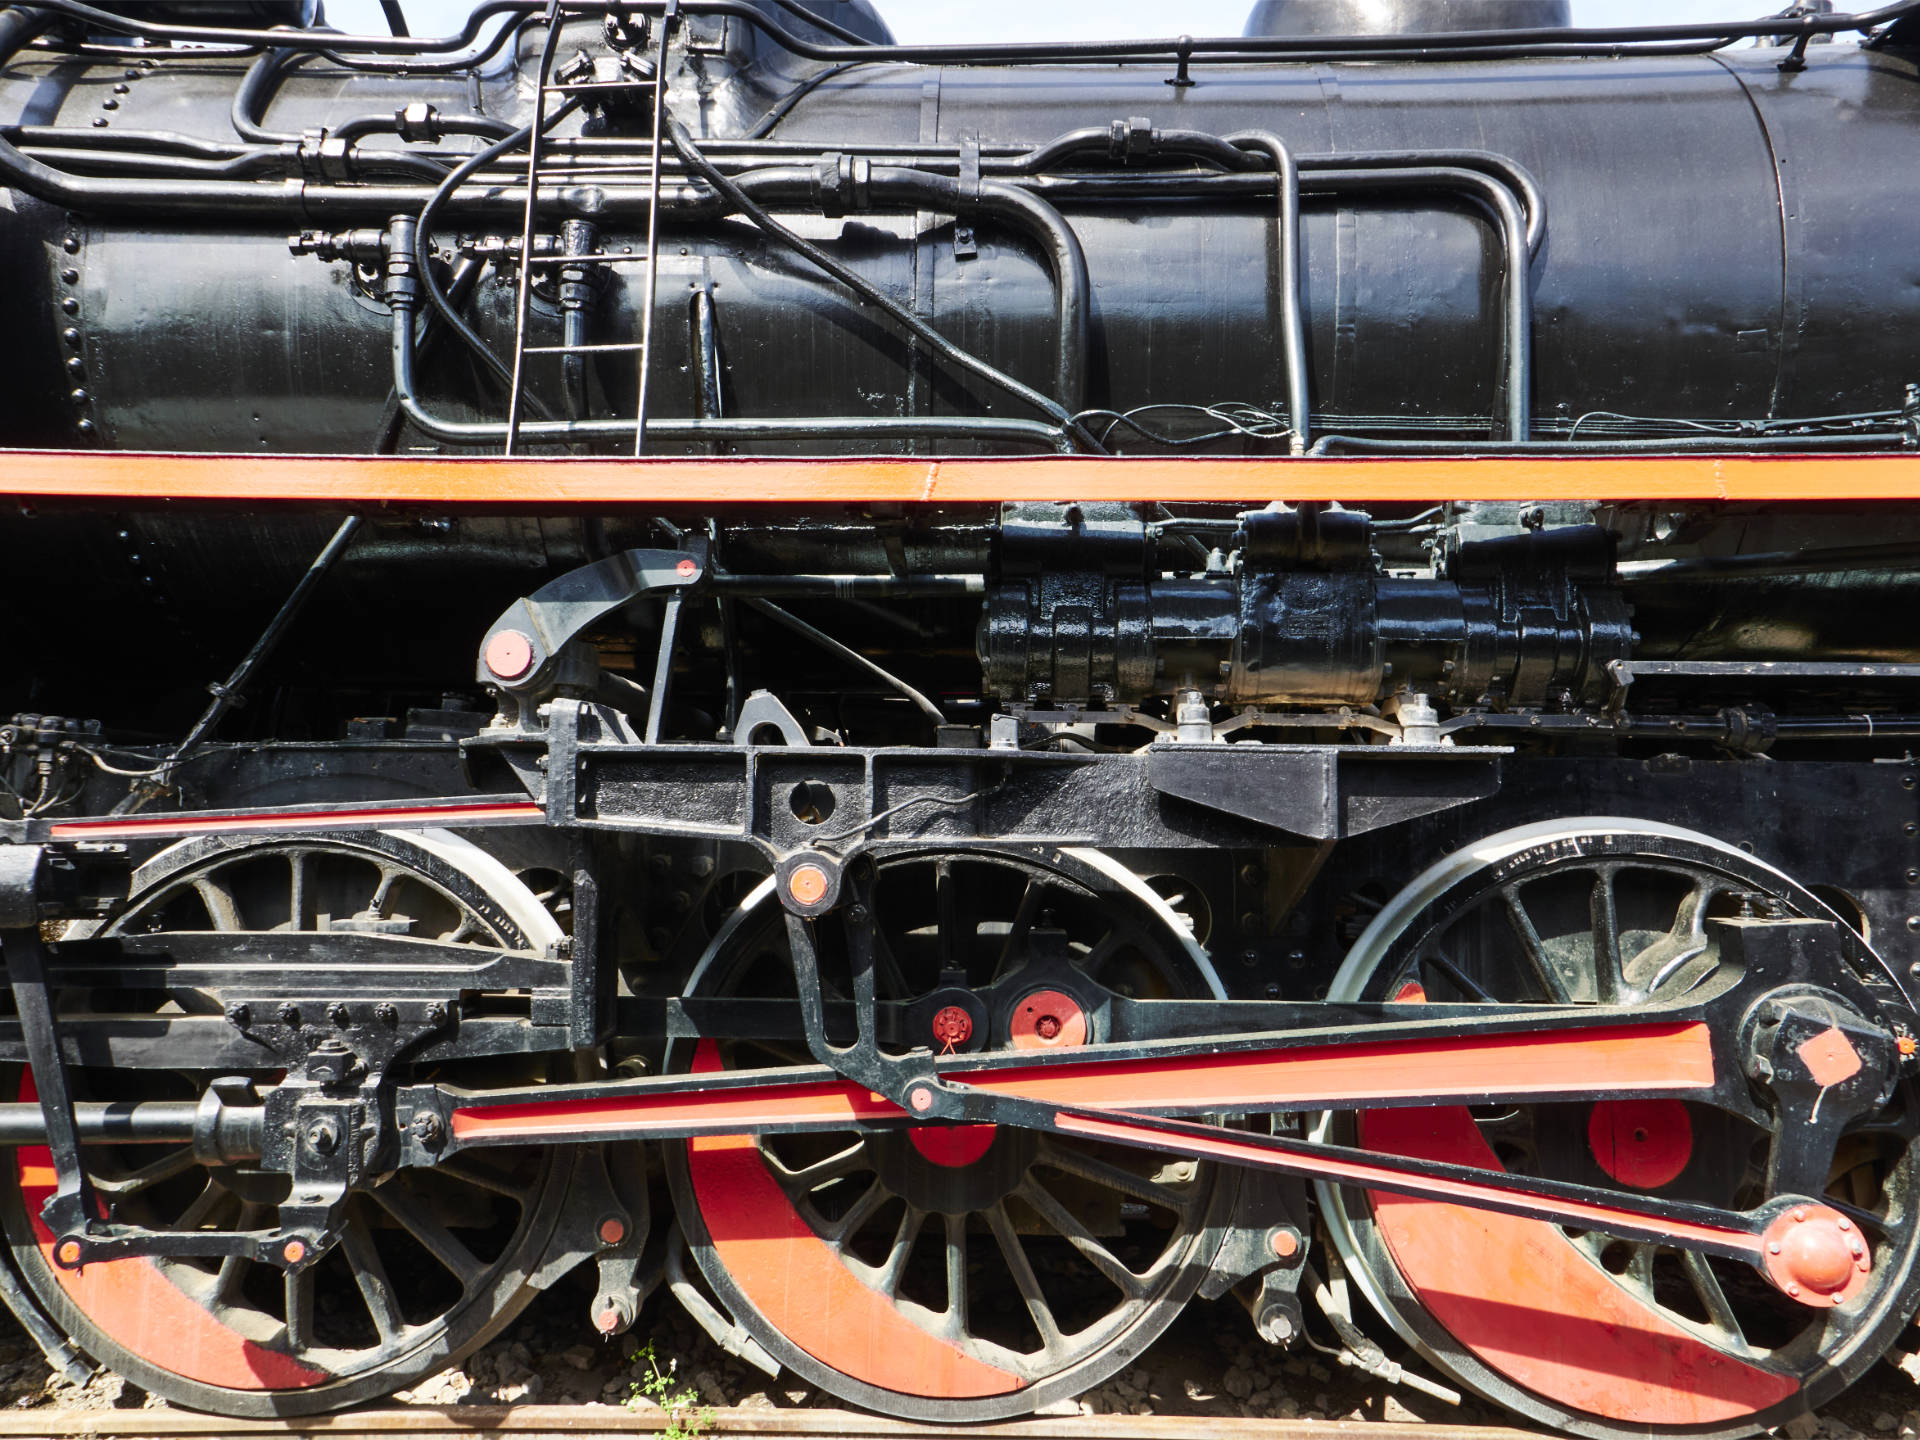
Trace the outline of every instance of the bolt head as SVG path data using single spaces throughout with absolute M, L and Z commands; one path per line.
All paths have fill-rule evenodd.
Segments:
M 909 1095 L 909 1103 L 914 1111 L 923 1113 L 933 1107 L 934 1099 L 931 1091 L 923 1087 L 912 1090 Z
M 805 908 L 819 904 L 825 898 L 829 889 L 829 881 L 825 871 L 816 865 L 804 864 L 794 868 L 787 881 L 789 893 L 796 902 Z

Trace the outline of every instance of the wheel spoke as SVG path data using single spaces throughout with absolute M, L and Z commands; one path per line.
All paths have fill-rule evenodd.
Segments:
M 790 1193 L 805 1195 L 817 1190 L 831 1182 L 871 1168 L 866 1162 L 864 1144 L 857 1141 L 846 1149 L 797 1169 L 789 1169 L 773 1156 L 763 1150 L 763 1154 L 778 1183 Z
M 311 1266 L 286 1273 L 284 1279 L 284 1299 L 286 1315 L 286 1348 L 297 1356 L 310 1348 L 313 1338 L 314 1271 Z
M 967 1215 L 948 1215 L 944 1217 L 946 1234 L 946 1268 L 948 1307 L 945 1313 L 945 1327 L 951 1337 L 958 1337 L 967 1334 L 968 1318 L 968 1302 L 966 1236 Z
M 254 1263 L 242 1255 L 224 1256 L 216 1270 L 208 1304 L 216 1310 L 229 1308 L 241 1301 L 241 1285 L 248 1266 Z M 243 1230 L 252 1228 L 263 1219 L 267 1207 L 252 1203 L 243 1203 L 236 1227 Z
M 400 1182 L 395 1181 L 369 1192 L 377 1203 L 442 1265 L 460 1281 L 463 1291 L 471 1289 L 485 1268 L 468 1248 L 431 1214 L 415 1196 L 400 1189 Z
M 1066 1147 L 1051 1140 L 1042 1140 L 1037 1161 L 1075 1177 L 1164 1208 L 1185 1219 L 1192 1207 L 1193 1197 L 1136 1174 L 1118 1165 Z
M 404 877 L 404 872 L 391 867 L 382 866 L 376 888 L 367 905 L 367 913 L 386 919 L 394 888 Z
M 93 1176 L 89 1180 L 96 1193 L 115 1198 L 129 1197 L 162 1182 L 176 1177 L 200 1165 L 190 1149 L 179 1149 L 126 1174 L 111 1177 Z
M 1570 1003 L 1572 998 L 1564 978 L 1548 957 L 1542 940 L 1520 897 L 1518 886 L 1503 887 L 1501 893 L 1508 921 L 1520 944 L 1530 970 L 1546 991 L 1549 999 L 1557 1003 Z
M 177 1217 L 170 1228 L 181 1231 L 199 1229 L 210 1224 L 217 1213 L 225 1209 L 228 1202 L 234 1200 L 232 1194 L 210 1177 L 201 1192 Z
M 312 882 L 315 858 L 314 852 L 296 849 L 288 853 L 290 872 L 289 919 L 290 928 L 297 932 L 311 932 L 317 927 L 316 899 Z
M 344 1227 L 341 1238 L 342 1251 L 384 1347 L 398 1338 L 405 1328 L 405 1322 L 395 1299 L 391 1282 L 364 1217 L 356 1211 Z
M 1710 942 L 1706 930 L 1706 915 L 1717 890 L 1702 882 L 1692 890 L 1677 912 L 1672 934 L 1675 939 L 1687 942 L 1678 952 L 1665 962 L 1645 986 L 1649 995 L 1656 992 L 1686 965 L 1706 951 Z
M 434 1169 L 439 1175 L 465 1183 L 524 1205 L 527 1198 L 527 1189 L 524 1183 L 507 1174 L 482 1164 L 472 1155 L 461 1155 L 439 1163 Z
M 1057 1346 L 1062 1338 L 1057 1322 L 1043 1294 L 1003 1202 L 997 1202 L 985 1213 L 989 1226 L 1044 1346 L 1050 1350 Z
M 926 1219 L 926 1214 L 909 1204 L 904 1209 L 885 1261 L 875 1276 L 876 1287 L 891 1298 L 898 1299 L 898 1290 L 905 1267 Z
M 224 933 L 241 931 L 247 928 L 232 891 L 215 876 L 204 875 L 193 878 L 192 886 L 205 905 L 215 931 Z
M 1046 887 L 1042 881 L 1031 877 L 1026 884 L 1002 945 L 995 969 L 996 977 L 1010 973 L 1010 965 L 1024 946 L 1037 914 Z
M 942 858 L 935 862 L 936 934 L 938 964 L 942 972 L 964 971 L 968 957 L 960 942 L 961 913 L 958 896 L 958 885 L 950 859 Z
M 839 1219 L 829 1224 L 824 1238 L 831 1244 L 841 1245 L 872 1218 L 889 1196 L 888 1189 L 876 1178 Z
M 1114 1255 L 1064 1206 L 1038 1183 L 1029 1179 L 1014 1191 L 1050 1227 L 1064 1238 L 1130 1300 L 1139 1298 L 1147 1288 L 1145 1282 L 1131 1271 Z
M 1694 1292 L 1708 1313 L 1713 1328 L 1724 1336 L 1728 1344 L 1745 1350 L 1746 1341 L 1734 1311 L 1717 1276 L 1713 1272 L 1705 1256 L 1696 1251 L 1686 1250 L 1681 1252 L 1683 1267 Z
M 1594 947 L 1595 980 L 1600 1004 L 1618 1003 L 1624 985 L 1624 973 L 1620 945 L 1618 909 L 1615 891 L 1615 871 L 1610 865 L 1596 869 L 1590 900 L 1591 929 Z
M 1079 969 L 1090 978 L 1097 981 L 1105 968 L 1122 949 L 1123 941 L 1118 926 L 1108 930 L 1089 950 L 1079 962 Z
M 1449 981 L 1472 1001 L 1484 1003 L 1494 1003 L 1494 997 L 1479 984 L 1468 977 L 1456 966 L 1442 956 L 1430 954 L 1422 957 L 1418 963 L 1430 966 L 1446 977 Z

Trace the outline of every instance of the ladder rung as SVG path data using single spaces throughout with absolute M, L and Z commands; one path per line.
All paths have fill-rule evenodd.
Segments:
M 630 353 L 643 351 L 644 346 L 638 343 L 610 343 L 573 346 L 525 346 L 523 353 L 529 355 L 543 355 L 550 354 L 577 355 L 595 353 Z

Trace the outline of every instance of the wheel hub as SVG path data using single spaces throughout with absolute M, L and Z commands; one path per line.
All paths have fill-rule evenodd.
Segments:
M 869 1135 L 865 1142 L 869 1159 L 882 1184 L 916 1209 L 933 1214 L 958 1215 L 988 1209 L 1018 1188 L 1037 1154 L 1037 1142 L 1032 1132 L 985 1125 L 929 1125 L 895 1133 Z
M 1595 1161 L 1606 1174 L 1619 1183 L 1638 1189 L 1655 1190 L 1674 1181 L 1685 1169 L 1693 1154 L 1692 1126 L 1684 1103 L 1671 1099 L 1602 1101 L 1593 1106 L 1588 1125 L 1588 1144 Z

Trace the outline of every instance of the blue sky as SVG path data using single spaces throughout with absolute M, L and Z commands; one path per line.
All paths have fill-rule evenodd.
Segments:
M 1165 0 L 926 0 L 876 0 L 902 42 L 941 43 L 1162 36 L 1178 31 L 1200 35 L 1236 35 L 1252 6 L 1251 0 L 1186 0 L 1170 9 Z M 1784 0 L 1583 0 L 1573 0 L 1575 22 L 1584 25 L 1681 23 L 1778 13 Z M 439 34 L 457 30 L 471 6 L 468 0 L 403 0 L 411 29 L 417 34 Z M 340 29 L 358 33 L 386 33 L 377 0 L 326 0 L 327 21 Z

